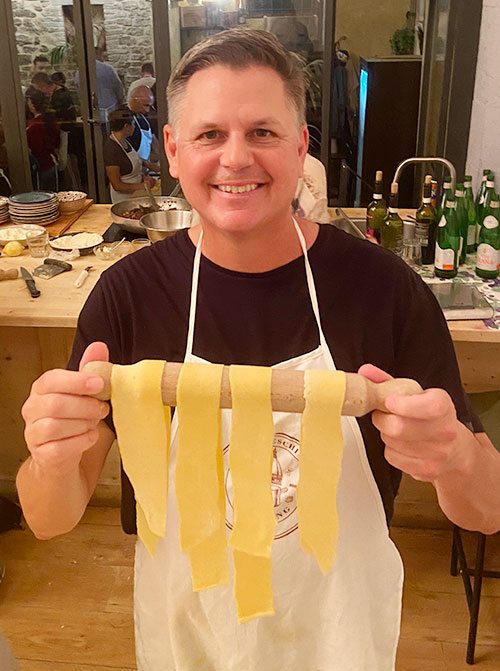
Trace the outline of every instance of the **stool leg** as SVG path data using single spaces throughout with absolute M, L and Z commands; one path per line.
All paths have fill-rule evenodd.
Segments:
M 474 574 L 474 580 L 472 600 L 470 611 L 470 621 L 466 661 L 469 664 L 474 664 L 474 656 L 477 632 L 478 620 L 482 583 L 484 560 L 486 536 L 479 532 L 476 553 Z

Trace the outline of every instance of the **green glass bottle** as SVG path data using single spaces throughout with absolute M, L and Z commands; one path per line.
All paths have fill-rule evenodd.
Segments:
M 466 253 L 472 253 L 477 250 L 476 241 L 476 236 L 477 214 L 473 191 L 472 190 L 472 176 L 468 175 L 465 177 L 464 188 L 465 192 L 464 199 L 464 203 L 467 214 L 468 224 L 466 242 Z
M 451 177 L 445 177 L 443 183 L 441 200 L 437 212 L 437 221 L 440 221 L 446 207 L 446 203 L 450 194 L 451 194 Z
M 484 169 L 481 183 L 479 188 L 477 192 L 475 203 L 477 208 L 481 205 L 484 197 L 484 192 L 486 187 L 486 183 L 488 176 L 492 171 L 489 169 Z
M 454 196 L 449 194 L 444 211 L 438 224 L 436 235 L 435 262 L 435 272 L 436 277 L 451 278 L 457 276 L 460 244 L 460 232 L 458 222 L 456 215 L 456 202 Z
M 375 184 L 373 196 L 373 200 L 368 205 L 366 213 L 366 227 L 367 233 L 371 235 L 380 243 L 381 237 L 381 231 L 385 218 L 387 215 L 387 207 L 385 199 L 383 197 L 383 171 L 376 171 Z
M 494 185 L 494 175 L 492 171 L 487 171 L 486 178 L 482 187 L 482 193 L 477 204 L 477 212 L 476 235 L 476 249 L 478 241 L 482 222 L 485 215 L 485 208 L 486 198 L 491 201 L 491 191 L 495 192 Z
M 431 202 L 432 198 L 432 175 L 426 175 L 424 183 L 422 203 L 416 212 L 416 235 L 417 239 L 420 243 L 423 264 L 432 264 L 434 259 L 436 228 L 437 224 L 436 219 L 436 212 Z
M 500 273 L 500 209 L 498 200 L 491 200 L 482 224 L 479 237 L 476 267 L 475 271 L 477 275 L 483 279 L 495 279 L 499 277 Z
M 465 203 L 465 191 L 463 183 L 457 183 L 455 192 L 456 206 L 456 217 L 457 217 L 460 234 L 459 259 L 459 265 L 464 264 L 466 261 L 467 237 L 468 227 L 468 221 Z
M 388 212 L 383 224 L 381 232 L 381 245 L 385 248 L 401 256 L 403 251 L 403 222 L 398 212 L 398 182 L 391 183 L 391 191 Z

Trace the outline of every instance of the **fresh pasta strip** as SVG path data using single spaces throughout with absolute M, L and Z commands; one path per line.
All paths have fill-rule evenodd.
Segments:
M 164 537 L 166 528 L 167 492 L 168 476 L 167 469 L 170 438 L 170 409 L 163 405 L 161 394 L 161 381 L 165 362 L 157 360 L 144 360 L 132 365 L 114 365 L 112 369 L 111 384 L 111 401 L 118 442 L 124 469 L 133 487 L 138 508 L 139 535 L 150 551 L 153 546 L 152 538 L 145 529 L 145 525 L 154 536 Z M 144 538 L 140 535 L 144 530 Z
M 149 527 L 143 510 L 140 504 L 136 501 L 136 514 L 137 534 L 147 549 L 150 555 L 154 557 L 157 544 L 159 543 L 160 537 L 152 532 Z
M 229 372 L 232 398 L 232 420 L 229 451 L 229 463 L 233 489 L 234 523 L 229 542 L 234 549 L 259 557 L 270 557 L 276 524 L 271 487 L 274 429 L 271 402 L 271 368 L 250 366 L 236 366 L 232 365 Z
M 242 623 L 257 617 L 273 615 L 274 611 L 272 584 L 272 570 L 270 557 L 259 557 L 234 549 L 233 553 L 234 573 L 234 593 L 236 602 L 238 622 Z
M 300 539 L 303 550 L 316 558 L 323 573 L 327 573 L 333 564 L 338 533 L 338 520 L 336 504 L 337 486 L 341 468 L 343 448 L 343 439 L 341 427 L 341 413 L 345 392 L 345 373 L 340 371 L 306 370 L 304 377 L 305 407 L 302 418 L 300 449 L 299 482 L 297 490 L 297 504 Z
M 177 385 L 177 409 L 179 421 L 179 434 L 175 476 L 175 486 L 180 522 L 180 542 L 182 551 L 190 550 L 224 527 L 223 486 L 223 477 L 219 471 L 218 460 L 222 461 L 222 448 L 220 442 L 220 393 L 223 365 L 184 363 L 180 372 Z

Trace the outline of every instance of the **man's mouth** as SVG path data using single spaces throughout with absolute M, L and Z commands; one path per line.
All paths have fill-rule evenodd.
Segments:
M 226 193 L 238 194 L 243 193 L 251 192 L 257 189 L 263 185 L 256 183 L 248 183 L 250 184 L 240 185 L 218 184 L 214 185 L 215 188 Z

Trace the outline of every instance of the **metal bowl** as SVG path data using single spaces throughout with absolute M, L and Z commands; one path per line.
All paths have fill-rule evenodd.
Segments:
M 140 223 L 142 232 L 146 231 L 148 237 L 153 243 L 175 234 L 177 231 L 191 227 L 192 212 L 189 210 L 168 210 L 147 214 L 140 218 Z
M 150 207 L 149 197 L 145 196 L 125 200 L 114 204 L 111 208 L 111 216 L 113 223 L 120 225 L 125 230 L 134 233 L 144 233 L 144 229 L 140 225 L 139 220 L 131 219 L 123 217 L 123 213 L 139 207 Z M 176 210 L 186 211 L 190 211 L 191 207 L 186 199 L 166 196 L 156 196 L 155 199 L 159 206 L 163 204 L 174 204 Z

